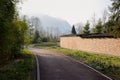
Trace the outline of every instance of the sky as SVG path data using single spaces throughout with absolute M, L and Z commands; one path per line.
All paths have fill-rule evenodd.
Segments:
M 68 21 L 71 25 L 74 24 L 81 22 L 84 23 L 88 20 L 89 20 L 93 17 L 94 13 L 96 16 L 96 18 L 100 18 L 101 17 L 104 10 L 109 8 L 107 7 L 111 5 L 111 1 L 109 0 L 25 0 L 22 5 L 21 3 L 19 6 L 21 7 L 20 14 L 30 16 L 36 16 L 47 15 L 62 19 Z

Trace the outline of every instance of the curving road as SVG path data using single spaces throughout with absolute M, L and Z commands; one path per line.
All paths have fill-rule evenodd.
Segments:
M 65 56 L 53 51 L 41 49 L 37 49 L 33 48 L 31 50 L 37 55 L 39 64 L 41 65 L 39 65 L 40 71 L 40 80 L 111 80 L 98 73 L 90 68 L 86 66 L 81 63 L 77 62 L 74 60 L 70 58 Z

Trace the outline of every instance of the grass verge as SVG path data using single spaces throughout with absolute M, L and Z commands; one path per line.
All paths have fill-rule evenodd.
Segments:
M 50 46 L 42 46 L 42 44 L 40 45 L 35 45 L 35 47 L 40 48 L 42 47 L 43 48 L 54 50 L 62 53 L 66 55 L 74 58 L 81 61 L 82 62 L 92 67 L 97 70 L 98 70 L 103 73 L 110 77 L 114 80 L 120 80 L 120 57 L 113 56 L 101 54 L 87 52 L 76 50 L 66 49 L 58 47 L 52 47 L 52 45 Z
M 3 67 L 0 68 L 0 80 L 30 80 L 30 77 L 33 67 L 34 56 L 29 50 L 25 49 L 23 50 L 21 55 L 19 55 L 19 57 L 13 61 L 12 61 L 8 64 Z

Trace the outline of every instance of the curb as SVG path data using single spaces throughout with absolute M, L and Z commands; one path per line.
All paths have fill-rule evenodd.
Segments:
M 98 73 L 103 76 L 110 80 L 114 80 L 104 74 L 93 68 L 82 62 L 80 62 L 80 61 L 73 58 L 64 54 L 61 54 L 68 58 L 74 61 L 87 67 Z
M 39 63 L 37 56 L 38 55 L 35 55 L 36 61 L 37 69 L 36 73 L 37 71 L 37 80 L 40 80 L 40 74 Z

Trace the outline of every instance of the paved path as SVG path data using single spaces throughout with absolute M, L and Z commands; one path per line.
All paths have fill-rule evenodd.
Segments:
M 72 59 L 62 55 L 53 51 L 46 50 L 42 49 L 31 49 L 35 54 L 36 52 L 36 56 L 37 55 L 40 66 L 40 79 L 43 80 L 109 80 L 109 79 L 105 77 L 100 74 L 89 68 L 84 65 L 77 62 Z

